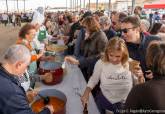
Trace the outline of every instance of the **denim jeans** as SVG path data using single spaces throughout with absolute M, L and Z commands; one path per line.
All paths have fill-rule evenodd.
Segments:
M 105 110 L 108 110 L 114 112 L 114 114 L 119 114 L 119 110 L 122 109 L 122 108 L 124 104 L 120 102 L 114 103 L 113 105 L 110 101 L 109 102 L 107 98 L 105 98 L 101 91 L 100 92 L 96 97 L 96 103 L 101 114 L 105 114 Z

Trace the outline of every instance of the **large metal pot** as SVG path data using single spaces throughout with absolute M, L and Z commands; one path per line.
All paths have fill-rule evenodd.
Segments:
M 67 99 L 64 93 L 58 90 L 54 89 L 46 89 L 42 90 L 38 93 L 41 95 L 45 97 L 49 97 L 50 99 L 50 100 L 49 104 L 53 105 L 52 101 L 53 102 L 52 100 L 51 102 L 51 96 L 52 98 L 55 97 L 61 101 L 63 101 L 64 105 L 59 109 L 61 110 L 53 109 L 56 111 L 52 114 L 66 114 L 66 105 Z M 42 106 L 38 107 L 39 106 L 34 104 L 40 101 L 38 100 L 42 100 L 43 99 L 39 96 L 36 96 L 34 100 L 31 104 L 31 105 L 33 112 L 36 105 L 37 107 L 37 108 L 41 109 L 45 106 L 43 102 L 41 103 L 43 103 Z
M 53 61 L 41 61 L 40 64 L 38 72 L 40 75 L 43 75 L 47 73 L 51 73 L 51 74 L 53 78 L 51 82 L 47 82 L 43 80 L 43 83 L 47 85 L 53 85 L 57 84 L 61 82 L 63 78 L 63 70 L 61 66 L 62 66 L 62 63 Z

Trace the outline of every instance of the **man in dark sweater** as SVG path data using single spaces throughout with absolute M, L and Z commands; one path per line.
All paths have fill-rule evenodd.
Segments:
M 16 77 L 21 76 L 25 71 L 30 63 L 31 55 L 29 51 L 25 46 L 21 45 L 13 45 L 6 51 L 3 57 L 3 61 L 0 66 L 0 114 L 34 114 L 29 106 L 29 104 L 27 100 L 26 94 L 24 90 L 19 82 Z M 54 110 L 52 105 L 48 105 L 38 114 L 51 114 L 55 111 Z
M 165 44 L 164 42 L 155 42 L 151 44 L 147 50 L 147 57 L 148 55 L 147 66 L 148 64 L 150 68 L 151 67 L 153 74 L 153 79 L 142 84 L 140 84 L 134 87 L 133 88 L 129 94 L 126 101 L 125 105 L 125 109 L 123 111 L 128 114 L 150 114 L 165 114 L 165 90 L 164 92 L 165 84 Z
M 146 76 L 145 72 L 148 70 L 149 70 L 146 66 L 146 50 L 148 46 L 150 43 L 151 42 L 156 40 L 160 40 L 160 38 L 155 36 L 151 36 L 151 35 L 146 36 L 142 33 L 140 33 L 140 19 L 136 16 L 129 16 L 125 18 L 122 21 L 121 28 L 122 34 L 126 42 L 130 57 L 131 58 L 134 60 L 136 60 L 140 62 L 140 65 L 145 76 Z M 138 71 L 134 71 L 137 73 L 138 73 Z

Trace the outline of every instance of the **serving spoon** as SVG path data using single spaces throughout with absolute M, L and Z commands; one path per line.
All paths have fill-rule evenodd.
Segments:
M 44 100 L 44 104 L 46 105 L 49 104 L 50 100 L 48 96 L 44 96 L 39 93 L 38 92 L 38 96 Z

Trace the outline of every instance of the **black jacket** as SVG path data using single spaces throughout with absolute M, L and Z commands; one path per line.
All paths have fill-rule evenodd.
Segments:
M 117 35 L 117 33 L 110 27 L 109 29 L 104 31 L 108 39 L 109 40 Z
M 145 71 L 148 70 L 146 64 L 146 54 L 147 48 L 150 43 L 151 42 L 157 40 L 161 40 L 159 37 L 150 35 L 146 36 L 142 33 L 141 34 L 141 43 L 139 44 L 130 43 L 126 43 L 129 53 L 130 58 L 134 59 L 135 60 L 140 61 L 140 64 L 142 68 L 143 73 L 145 74 Z
M 81 48 L 81 52 L 83 53 L 82 57 L 78 58 L 78 59 L 80 63 L 80 67 L 83 68 L 87 68 L 87 73 L 88 71 L 87 75 L 90 76 L 91 76 L 91 75 L 93 72 L 94 66 L 97 61 L 100 57 L 101 53 L 103 52 L 107 42 L 108 42 L 108 40 L 104 32 L 100 30 L 101 31 L 95 32 L 89 36 L 89 38 L 83 41 Z
M 143 84 L 138 85 L 133 88 L 129 94 L 126 101 L 125 108 L 128 114 L 129 114 L 134 110 L 140 111 L 140 108 L 143 111 L 152 111 L 152 114 L 156 114 L 157 113 L 153 111 L 157 111 L 162 114 L 165 114 L 165 92 L 164 90 L 165 86 L 165 77 L 161 76 L 160 76 L 146 82 Z M 137 112 L 137 114 L 141 113 L 139 112 Z M 163 111 L 164 111 L 164 112 L 160 112 Z M 146 112 L 149 113 L 151 112 Z M 131 112 L 128 112 L 129 111 Z

